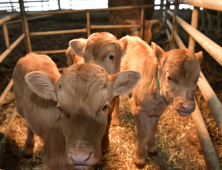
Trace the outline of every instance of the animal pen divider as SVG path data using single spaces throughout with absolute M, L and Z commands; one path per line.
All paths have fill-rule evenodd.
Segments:
M 144 31 L 144 9 L 155 6 L 155 5 L 130 6 L 122 7 L 116 7 L 104 9 L 73 10 L 61 11 L 46 12 L 31 14 L 26 13 L 24 9 L 24 4 L 23 0 L 19 0 L 21 12 L 17 14 L 3 18 L 0 22 L 3 26 L 5 41 L 7 49 L 1 54 L 0 59 L 0 63 L 4 60 L 11 51 L 24 39 L 25 39 L 26 48 L 27 52 L 32 52 L 32 48 L 31 44 L 30 37 L 34 36 L 38 36 L 60 34 L 75 33 L 86 32 L 88 37 L 91 33 L 91 29 L 123 28 L 141 28 L 141 37 L 143 37 Z M 171 36 L 167 27 L 165 31 L 169 40 L 171 40 L 171 47 L 174 47 L 173 40 L 175 40 L 180 48 L 186 48 L 180 38 L 177 34 L 175 30 L 175 24 L 178 23 L 185 30 L 191 35 L 189 42 L 189 49 L 194 50 L 195 48 L 195 41 L 197 41 L 202 47 L 208 51 L 215 60 L 217 60 L 220 65 L 222 65 L 222 58 L 218 55 L 222 53 L 222 48 L 198 31 L 197 30 L 197 25 L 198 11 L 196 7 L 202 7 L 215 10 L 222 11 L 222 4 L 217 0 L 213 2 L 209 2 L 206 0 L 178 0 L 177 3 L 169 3 L 169 0 L 167 0 L 166 4 L 156 5 L 161 7 L 166 6 L 175 5 L 174 14 L 166 8 L 165 11 L 162 11 L 165 19 L 164 22 L 170 28 Z M 40 32 L 29 32 L 27 18 L 39 16 L 62 14 L 74 13 L 78 13 L 81 12 L 85 12 L 86 16 L 87 28 L 71 30 L 52 31 Z M 122 10 L 132 9 L 135 8 L 141 8 L 141 25 L 90 25 L 90 12 L 97 11 Z M 204 155 L 208 169 L 213 169 L 217 170 L 221 169 L 220 163 L 211 140 L 198 106 L 196 103 L 196 108 L 192 115 Z M 201 75 L 198 81 L 198 86 L 204 98 L 207 102 L 214 117 L 221 134 L 222 132 L 222 105 L 204 76 L 202 72 L 199 74 Z M 23 28 L 23 33 L 16 41 L 9 45 L 9 38 L 6 23 L 7 22 L 20 16 L 21 16 Z M 192 16 L 192 26 L 191 26 L 176 15 L 177 9 L 179 4 L 189 4 L 195 6 Z M 5 144 L 8 132 L 15 117 L 16 113 L 16 109 L 15 108 L 7 127 L 4 135 L 0 143 L 0 151 L 2 150 L 2 146 Z M 6 88 L 0 97 L 0 107 L 11 88 L 13 84 L 13 80 L 10 81 Z M 60 50 L 38 51 L 34 51 L 34 52 L 42 54 L 65 53 L 66 49 L 62 49 Z M 173 19 L 172 25 L 166 18 L 167 12 Z

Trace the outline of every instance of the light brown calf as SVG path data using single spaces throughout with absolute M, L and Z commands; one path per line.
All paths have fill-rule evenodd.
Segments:
M 117 40 L 117 38 L 113 35 L 107 32 L 102 32 L 100 33 L 94 33 L 87 38 L 89 39 L 74 39 L 69 42 L 69 47 L 66 54 L 67 54 L 70 49 L 72 49 L 72 53 L 76 56 L 80 56 L 85 58 L 85 63 L 93 62 L 103 67 L 109 75 L 117 74 L 120 70 L 120 66 L 121 58 L 125 52 L 125 51 L 127 44 L 127 40 L 123 39 L 124 40 Z M 113 110 L 115 111 L 113 112 L 119 112 L 118 107 L 116 108 L 114 109 L 114 105 L 120 99 L 116 98 L 115 98 L 109 111 L 111 114 Z M 71 55 L 66 55 L 67 57 L 67 61 L 68 65 L 69 65 L 76 62 L 72 59 Z M 119 124 L 119 117 L 113 117 L 112 120 L 112 124 L 115 125 Z M 70 61 L 74 61 L 75 62 L 68 62 Z M 116 115 L 115 113 L 112 115 Z
M 189 116 L 194 111 L 195 107 L 194 97 L 198 79 L 200 75 L 200 65 L 198 60 L 203 57 L 201 52 L 195 54 L 193 51 L 186 49 L 177 49 L 165 52 L 157 45 L 153 42 L 151 48 L 148 44 L 137 37 L 126 36 L 122 39 L 127 39 L 128 43 L 126 53 L 123 57 L 121 66 L 122 70 L 132 70 L 140 72 L 142 76 L 132 93 L 132 113 L 134 117 L 136 126 L 136 131 L 138 139 L 136 153 L 135 164 L 142 166 L 145 164 L 146 151 L 145 147 L 147 146 L 148 152 L 154 155 L 157 151 L 155 144 L 155 133 L 159 119 L 168 104 L 172 105 L 179 114 L 183 116 Z
M 131 25 L 138 24 L 140 25 L 141 20 L 139 7 L 138 9 L 123 10 L 109 11 L 109 16 L 110 24 L 115 25 Z M 158 20 L 147 20 L 146 18 L 144 25 L 144 40 L 148 43 L 150 43 L 153 34 L 158 33 L 162 25 L 160 21 Z M 121 38 L 126 35 L 136 36 L 141 37 L 140 28 L 119 28 L 117 29 L 113 29 L 113 33 L 117 38 Z M 109 0 L 108 3 L 108 7 L 112 7 L 129 6 L 137 6 L 137 1 L 135 0 Z M 144 2 L 138 0 L 139 5 Z M 146 4 L 151 4 L 148 2 L 146 2 Z M 146 14 L 149 15 L 149 18 L 151 14 Z M 152 4 L 153 0 L 151 0 Z
M 140 73 L 133 71 L 126 71 L 112 75 L 108 75 L 104 69 L 98 65 L 82 63 L 73 65 L 65 69 L 61 76 L 54 62 L 47 55 L 38 55 L 33 53 L 29 53 L 18 61 L 13 73 L 15 98 L 17 103 L 16 107 L 19 114 L 27 120 L 28 130 L 24 151 L 24 155 L 29 156 L 33 155 L 34 139 L 34 134 L 38 135 L 44 140 L 43 159 L 47 168 L 53 170 L 62 170 L 85 169 L 101 161 L 102 156 L 102 152 L 106 152 L 109 146 L 107 124 L 109 124 L 111 114 L 108 116 L 108 109 L 113 98 L 117 96 L 127 94 L 131 91 L 138 81 L 140 77 Z

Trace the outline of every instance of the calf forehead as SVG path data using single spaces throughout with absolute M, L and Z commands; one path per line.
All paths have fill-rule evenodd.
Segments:
M 180 76 L 184 75 L 186 78 L 186 76 L 190 76 L 193 74 L 197 73 L 199 74 L 200 69 L 198 60 L 197 59 L 194 52 L 190 50 L 180 49 L 176 49 L 178 50 L 172 50 L 168 55 L 166 63 L 165 61 L 165 66 L 167 70 L 165 71 L 169 71 L 171 74 L 182 75 Z
M 111 43 L 115 43 L 117 39 L 116 38 L 115 36 L 111 34 L 106 32 L 101 32 L 103 33 L 95 33 L 90 36 L 87 40 L 86 46 L 85 49 L 85 54 L 90 53 L 94 55 L 97 55 L 100 51 L 102 47 L 106 45 Z
M 68 112 L 75 108 L 75 110 L 78 108 L 88 105 L 94 105 L 100 101 L 97 100 L 107 100 L 108 96 L 109 84 L 109 82 L 107 74 L 103 68 L 99 66 L 92 64 L 76 64 L 65 70 L 58 84 L 58 98 L 59 104 L 67 109 Z

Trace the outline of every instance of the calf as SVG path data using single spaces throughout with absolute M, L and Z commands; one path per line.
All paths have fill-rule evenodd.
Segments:
M 196 55 L 193 51 L 186 49 L 177 49 L 165 52 L 157 45 L 153 42 L 151 47 L 144 41 L 137 37 L 126 36 L 122 39 L 128 39 L 128 43 L 126 53 L 122 58 L 121 69 L 124 70 L 133 70 L 141 73 L 141 78 L 132 92 L 132 113 L 134 117 L 136 126 L 136 131 L 138 139 L 136 153 L 135 163 L 141 166 L 145 164 L 145 159 L 146 153 L 145 148 L 147 145 L 148 152 L 154 155 L 157 151 L 155 144 L 155 131 L 157 127 L 158 121 L 163 112 L 166 108 L 168 104 L 171 104 L 180 115 L 185 116 L 189 116 L 194 111 L 195 107 L 194 97 L 198 79 L 200 75 L 200 68 L 199 61 L 202 57 L 202 52 L 196 53 Z
M 110 24 L 115 25 L 133 25 L 137 24 L 140 25 L 141 20 L 139 8 L 131 8 L 133 9 L 125 10 L 118 10 L 114 11 L 114 10 L 109 11 L 109 16 Z M 148 43 L 150 43 L 153 34 L 157 33 L 160 29 L 162 24 L 159 20 L 148 20 L 146 19 L 144 23 L 144 40 Z M 141 0 L 114 0 L 109 0 L 108 3 L 108 7 L 112 7 L 129 6 L 134 6 L 141 5 L 141 3 L 143 3 L 150 4 L 155 2 L 153 0 L 149 0 L 149 2 L 144 2 Z M 141 37 L 140 28 L 119 28 L 117 29 L 113 29 L 114 34 L 117 38 L 121 38 L 126 35 L 136 36 Z M 152 9 L 151 9 L 151 13 L 147 13 L 147 17 L 153 16 L 152 15 Z M 147 11 L 149 11 L 150 9 L 149 7 Z
M 100 65 L 101 66 L 105 69 L 107 73 L 111 75 L 116 73 L 120 71 L 120 64 L 122 55 L 125 53 L 125 49 L 127 44 L 127 40 L 125 39 L 121 40 L 117 40 L 117 38 L 113 35 L 107 32 L 103 32 L 99 33 L 95 33 L 89 36 L 87 40 L 85 39 L 74 39 L 69 42 L 69 47 L 67 50 L 68 52 L 71 48 L 73 54 L 78 57 L 79 56 L 84 57 L 86 63 L 88 63 L 92 61 L 96 64 Z M 114 104 L 120 99 L 116 98 L 115 98 L 109 111 L 110 112 L 114 111 L 118 113 L 118 107 L 114 109 Z M 116 126 L 119 122 L 119 117 L 118 116 L 112 118 L 112 124 Z M 69 62 L 68 65 L 75 62 L 71 56 L 67 56 L 67 63 L 68 61 L 72 61 L 74 62 Z M 117 115 L 115 112 L 113 115 Z
M 62 170 L 85 169 L 101 161 L 102 152 L 106 152 L 108 147 L 108 132 L 107 128 L 110 120 L 110 115 L 107 113 L 113 98 L 117 96 L 126 94 L 130 92 L 139 80 L 140 74 L 134 71 L 126 71 L 112 75 L 108 75 L 104 69 L 98 65 L 92 64 L 81 63 L 73 65 L 65 69 L 61 76 L 55 63 L 46 55 L 38 55 L 33 53 L 29 53 L 18 61 L 13 73 L 15 99 L 17 103 L 16 107 L 19 114 L 26 119 L 28 127 L 27 137 L 24 150 L 24 156 L 30 156 L 33 154 L 34 140 L 34 134 L 38 135 L 44 140 L 43 159 L 47 168 L 53 170 Z

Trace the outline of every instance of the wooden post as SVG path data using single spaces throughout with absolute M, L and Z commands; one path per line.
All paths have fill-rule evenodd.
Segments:
M 89 37 L 91 33 L 90 20 L 90 12 L 88 11 L 86 11 L 87 21 L 87 36 Z
M 176 19 L 175 19 L 178 7 L 178 4 L 177 4 L 173 7 L 176 7 L 174 9 L 173 18 L 172 25 L 171 34 L 170 45 L 170 49 L 172 49 L 174 38 L 174 30 L 177 30 L 175 29 L 176 25 Z
M 191 26 L 195 28 L 196 29 L 197 29 L 198 23 L 198 8 L 196 7 L 195 6 L 192 12 L 192 15 Z M 188 49 L 193 50 L 194 52 L 195 48 L 195 40 L 191 37 L 193 36 L 190 36 L 189 41 Z
M 144 39 L 144 10 L 146 9 L 142 8 L 141 9 L 141 33 L 140 31 L 141 35 L 141 39 L 145 40 Z
M 3 23 L 4 36 L 5 40 L 6 47 L 9 48 L 9 39 L 8 32 L 7 28 L 6 23 Z

